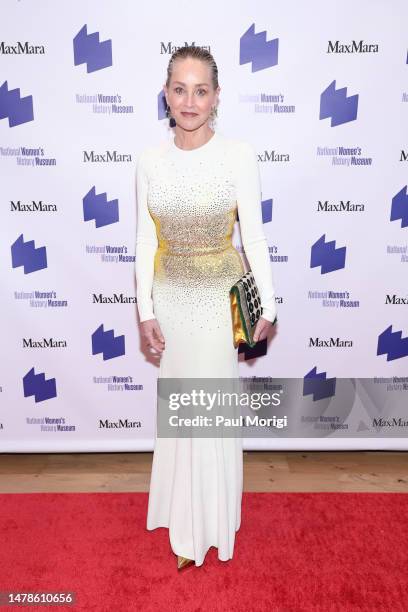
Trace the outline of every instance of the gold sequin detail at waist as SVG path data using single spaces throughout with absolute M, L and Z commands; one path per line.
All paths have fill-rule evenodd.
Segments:
M 227 285 L 240 277 L 244 270 L 241 258 L 237 250 L 233 247 L 231 238 L 236 215 L 236 208 L 218 213 L 196 215 L 156 215 L 151 213 L 155 223 L 158 240 L 158 248 L 155 255 L 154 264 L 154 273 L 156 281 L 162 281 L 185 285 L 199 285 L 203 283 L 208 286 L 217 284 L 221 281 Z
M 236 216 L 236 207 L 226 211 L 197 214 L 165 214 L 158 215 L 150 213 L 155 223 L 159 249 L 169 255 L 180 255 L 191 256 L 221 253 L 220 252 L 231 247 L 231 239 Z
M 158 248 L 155 255 L 154 264 L 154 274 L 156 281 L 161 281 L 185 285 L 197 285 L 215 286 L 223 282 L 227 286 L 231 285 L 245 272 L 240 255 L 236 249 L 232 245 L 216 253 L 215 252 L 196 255 L 189 255 L 179 256 L 162 249 Z
M 190 242 L 182 243 L 175 241 L 159 241 L 159 245 L 158 249 L 162 252 L 163 255 L 170 256 L 178 256 L 191 257 L 220 254 L 227 249 L 231 248 L 232 244 L 231 240 L 226 239 L 217 246 L 202 246 L 192 245 Z

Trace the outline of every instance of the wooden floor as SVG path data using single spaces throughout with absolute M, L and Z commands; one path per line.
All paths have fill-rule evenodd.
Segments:
M 244 491 L 287 492 L 317 492 L 328 491 L 351 492 L 408 492 L 408 457 L 406 452 L 372 451 L 350 452 L 278 452 L 244 451 Z M 0 454 L 0 493 L 45 492 L 137 492 L 148 491 L 152 457 L 152 452 L 138 453 L 26 454 Z

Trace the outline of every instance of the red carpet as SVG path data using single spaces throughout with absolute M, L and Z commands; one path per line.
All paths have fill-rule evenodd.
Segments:
M 150 532 L 145 529 L 147 493 L 130 493 L 48 494 L 0 494 L 1 509 L 0 591 L 76 591 L 78 604 L 71 607 L 30 607 L 26 610 L 70 610 L 127 612 L 136 611 L 198 610 L 306 612 L 369 611 L 408 611 L 408 495 L 393 493 L 244 493 L 242 527 L 237 533 L 234 558 L 227 562 L 218 561 L 215 547 L 209 550 L 204 565 L 199 568 L 191 567 L 177 574 L 176 559 L 169 545 L 167 530 L 163 528 Z M 10 611 L 22 608 L 0 607 Z

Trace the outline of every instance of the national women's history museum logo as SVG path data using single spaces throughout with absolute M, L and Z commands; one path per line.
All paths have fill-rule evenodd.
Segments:
M 25 275 L 43 269 L 47 268 L 47 254 L 45 246 L 37 247 L 35 245 L 35 241 L 33 240 L 24 241 L 23 233 L 21 234 L 11 247 L 12 265 L 13 268 L 22 267 Z
M 318 145 L 316 149 L 316 154 L 318 158 L 328 158 L 330 161 L 332 166 L 345 166 L 349 167 L 351 166 L 360 167 L 371 166 L 373 163 L 373 157 L 363 153 L 363 148 L 360 146 L 353 146 L 349 147 L 341 145 L 342 146 L 324 146 Z
M 107 192 L 96 194 L 95 184 L 84 197 L 83 200 L 83 214 L 85 222 L 93 220 L 96 228 L 102 227 L 119 222 L 119 203 L 118 199 L 108 200 L 107 196 Z
M 318 302 L 322 308 L 337 309 L 341 308 L 344 309 L 351 309 L 360 308 L 361 304 L 361 300 L 355 297 L 349 290 L 342 288 L 338 290 L 332 288 L 330 289 L 319 289 L 315 290 L 309 289 L 307 296 L 309 300 Z
M 98 391 L 109 393 L 126 393 L 133 392 L 142 393 L 145 391 L 144 384 L 137 382 L 140 379 L 130 375 L 99 375 L 93 375 L 92 380 L 94 385 L 98 385 Z M 135 401 L 143 401 L 138 398 Z
M 326 235 L 324 234 L 311 246 L 311 255 L 310 266 L 311 268 L 320 267 L 322 275 L 331 272 L 341 269 L 345 267 L 346 247 L 340 247 L 336 248 L 336 240 L 326 241 Z
M 391 204 L 390 218 L 390 222 L 397 221 L 401 221 L 401 229 L 408 227 L 408 204 L 407 185 L 405 185 L 397 194 L 393 196 Z M 408 246 L 406 242 L 401 244 L 387 244 L 386 251 L 387 255 L 399 256 L 399 262 L 403 264 L 408 262 Z M 404 303 L 408 303 L 408 300 Z
M 116 336 L 113 329 L 104 331 L 104 324 L 101 324 L 92 335 L 92 355 L 102 354 L 104 361 L 125 355 L 125 335 Z
M 267 34 L 266 29 L 255 34 L 255 25 L 254 22 L 240 38 L 239 53 L 239 65 L 251 64 L 251 71 L 252 73 L 261 71 L 278 66 L 279 56 L 279 38 L 273 38 L 267 41 Z M 296 110 L 296 105 L 287 100 L 285 92 L 281 91 L 265 91 L 245 93 L 239 93 L 239 103 L 253 105 L 253 112 L 256 114 L 274 114 L 276 115 L 295 114 Z
M 24 397 L 33 397 L 36 403 L 57 397 L 56 380 L 55 378 L 48 378 L 47 380 L 44 372 L 36 374 L 33 366 L 31 369 L 23 378 Z
M 408 207 L 407 184 L 392 198 L 390 221 L 394 221 L 401 220 L 401 228 L 408 227 Z
M 267 40 L 267 34 L 266 29 L 255 34 L 255 24 L 254 22 L 240 38 L 240 54 L 239 61 L 240 65 L 251 63 L 251 71 L 255 72 L 269 68 L 278 64 L 279 38 Z
M 311 251 L 310 268 L 319 267 L 321 275 L 330 273 L 338 270 L 345 269 L 346 253 L 346 246 L 336 248 L 336 240 L 326 241 L 326 235 L 324 234 L 311 246 Z M 343 286 L 338 289 L 333 287 L 327 288 L 309 289 L 307 295 L 308 299 L 319 303 L 322 308 L 351 309 L 361 308 L 361 301 Z
M 86 63 L 87 73 L 94 72 L 112 66 L 112 40 L 108 39 L 103 41 L 99 41 L 99 32 L 95 32 L 88 34 L 87 29 L 87 24 L 85 24 L 73 39 L 74 65 L 77 66 Z
M 7 119 L 10 128 L 19 126 L 34 120 L 33 97 L 32 95 L 21 96 L 20 88 L 9 89 L 8 82 L 6 79 L 0 87 L 0 120 Z M 7 146 L 3 145 L 0 149 L 0 156 L 6 158 L 14 158 L 18 167 L 54 166 L 58 165 L 55 157 L 46 154 L 46 150 L 44 146 Z
M 69 304 L 67 299 L 60 298 L 56 290 L 48 289 L 47 291 L 35 289 L 30 291 L 22 290 L 20 291 L 14 290 L 14 299 L 18 302 L 27 303 L 29 307 L 37 310 L 51 308 L 51 309 L 60 308 L 67 308 Z
M 97 255 L 101 263 L 110 264 L 134 264 L 136 259 L 134 251 L 135 250 L 125 245 L 119 245 L 105 244 L 101 245 L 93 244 L 86 244 L 85 246 L 86 254 L 90 256 Z
M 402 337 L 402 330 L 398 331 L 392 331 L 392 325 L 391 325 L 381 333 L 378 338 L 377 353 L 378 356 L 383 355 L 387 355 L 387 361 L 403 358 L 408 356 L 408 336 Z
M 75 66 L 86 64 L 87 73 L 92 73 L 113 66 L 112 53 L 112 39 L 100 41 L 99 36 L 99 32 L 87 33 L 87 24 L 85 24 L 73 39 L 74 63 Z M 121 115 L 124 117 L 135 112 L 134 105 L 126 100 L 125 96 L 118 92 L 115 87 L 115 91 L 108 91 L 104 92 L 96 90 L 89 92 L 75 93 L 75 102 L 88 110 L 93 114 L 98 115 L 112 115 L 117 116 Z
M 110 93 L 94 92 L 92 93 L 76 93 L 75 100 L 77 104 L 90 109 L 92 114 L 101 115 L 121 115 L 125 116 L 130 114 L 134 114 L 135 110 L 133 104 L 125 104 L 123 95 L 116 93 Z
M 321 94 L 320 99 L 319 120 L 330 119 L 330 127 L 337 127 L 351 122 L 357 119 L 359 99 L 359 94 L 347 95 L 347 87 L 336 88 L 336 80 L 333 80 Z M 316 148 L 316 154 L 318 158 L 328 158 L 333 166 L 344 166 L 348 167 L 352 166 L 361 167 L 371 166 L 373 162 L 372 156 L 365 154 L 362 147 L 354 145 L 349 147 L 342 144 L 339 146 L 324 146 L 318 145 Z
M 21 96 L 20 88 L 9 89 L 7 79 L 0 87 L 0 119 L 8 119 L 9 127 L 14 127 L 34 120 L 33 101 L 32 95 Z
M 358 107 L 358 94 L 347 96 L 347 87 L 344 87 L 336 89 L 336 80 L 333 80 L 327 88 L 322 93 L 320 99 L 320 109 L 319 120 L 331 118 L 331 127 L 333 127 L 352 121 L 356 120 Z
M 47 253 L 46 246 L 36 247 L 34 240 L 25 241 L 22 233 L 17 240 L 12 244 L 11 249 L 12 268 L 22 268 L 25 275 L 44 270 L 48 268 Z M 29 291 L 24 290 L 18 291 L 14 291 L 14 299 L 18 302 L 27 302 L 31 308 L 39 309 L 52 308 L 64 308 L 68 307 L 68 301 L 59 297 L 57 291 L 49 288 L 45 291 L 33 289 Z
M 23 146 L 5 146 L 0 149 L 0 156 L 5 157 L 14 158 L 18 167 L 28 167 L 35 168 L 33 167 L 56 166 L 57 164 L 57 157 L 48 155 L 44 146 L 29 147 Z
M 35 367 L 32 367 L 23 378 L 23 389 L 25 398 L 33 398 L 36 404 L 37 403 L 57 398 L 56 378 L 46 378 L 45 372 L 35 373 Z M 75 432 L 78 425 L 70 424 L 68 419 L 64 416 L 46 416 L 43 414 L 40 416 L 25 416 L 25 424 L 37 427 L 41 433 L 52 433 Z
M 327 378 L 327 373 L 323 372 L 317 373 L 317 368 L 316 366 L 304 376 L 303 383 L 303 396 L 311 395 L 314 402 L 327 398 L 334 397 L 336 388 L 336 378 Z

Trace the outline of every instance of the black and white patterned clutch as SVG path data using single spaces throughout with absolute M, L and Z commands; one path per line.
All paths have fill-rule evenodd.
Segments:
M 231 287 L 229 294 L 230 296 L 233 331 L 233 340 L 235 349 L 242 342 L 247 343 L 251 348 L 255 346 L 256 342 L 254 342 L 253 338 L 257 322 L 262 314 L 263 310 L 261 304 L 260 296 L 251 268 Z

